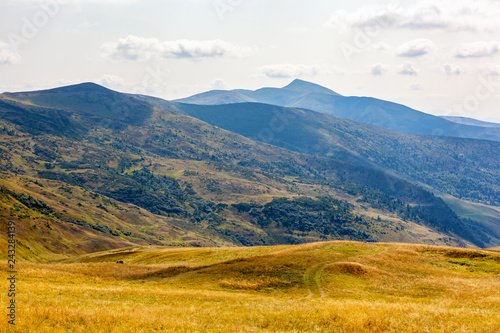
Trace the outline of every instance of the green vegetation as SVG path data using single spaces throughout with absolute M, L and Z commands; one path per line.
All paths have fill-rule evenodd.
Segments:
M 166 110 L 138 100 L 135 111 L 142 115 L 135 120 L 119 116 L 121 105 L 132 97 L 85 84 L 46 92 L 1 95 L 0 149 L 3 184 L 12 195 L 3 202 L 6 220 L 10 217 L 22 224 L 21 235 L 36 242 L 36 249 L 21 248 L 23 258 L 61 258 L 90 251 L 110 249 L 135 244 L 173 245 L 177 246 L 266 245 L 289 243 L 293 244 L 338 239 L 369 241 L 425 242 L 429 244 L 492 247 L 496 240 L 484 224 L 461 220 L 443 201 L 417 185 L 375 169 L 351 164 L 320 156 L 307 155 L 260 143 L 175 112 L 175 105 Z M 37 126 L 21 121 L 27 114 L 34 114 Z M 48 233 L 42 239 L 34 236 L 41 230 Z M 54 111 L 67 118 L 49 118 Z M 41 212 L 44 202 L 52 211 Z M 97 241 L 85 242 L 89 237 L 95 237 Z M 309 140 L 317 140 L 312 131 Z M 351 133 L 345 140 L 355 137 Z M 369 139 L 359 133 L 359 138 Z
M 396 172 L 403 176 L 428 185 L 458 198 L 493 205 L 500 203 L 500 142 L 446 137 L 411 135 L 388 130 L 324 114 L 306 110 L 254 103 L 206 106 L 202 105 L 176 104 L 172 109 L 197 118 L 211 124 L 256 140 L 263 140 L 267 143 L 297 152 L 326 157 L 358 165 L 375 167 Z M 264 136 L 262 131 L 275 122 L 279 123 L 280 130 Z

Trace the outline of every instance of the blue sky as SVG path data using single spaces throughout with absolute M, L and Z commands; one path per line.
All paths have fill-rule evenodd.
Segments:
M 169 99 L 179 98 L 212 89 L 254 89 L 266 86 L 284 86 L 296 77 L 323 85 L 345 95 L 370 96 L 398 102 L 428 113 L 464 116 L 500 122 L 500 0 L 411 1 L 236 0 L 0 0 L 0 91 L 15 91 L 41 89 L 88 81 L 93 81 L 119 91 L 148 94 Z

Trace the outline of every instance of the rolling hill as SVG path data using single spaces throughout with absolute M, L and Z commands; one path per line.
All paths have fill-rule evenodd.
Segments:
M 423 188 L 401 178 L 376 169 L 289 150 L 253 140 L 178 112 L 180 104 L 163 101 L 169 108 L 160 107 L 146 98 L 123 94 L 92 84 L 82 84 L 43 91 L 0 95 L 0 151 L 2 224 L 12 220 L 19 225 L 19 239 L 29 239 L 18 246 L 20 257 L 31 260 L 57 259 L 82 253 L 134 245 L 214 246 L 291 244 L 338 239 L 373 241 L 423 242 L 428 244 L 491 247 L 500 243 L 496 233 L 481 223 L 460 219 L 442 200 Z
M 405 134 L 303 109 L 286 108 L 265 104 L 251 103 L 211 106 L 203 106 L 187 104 L 178 104 L 175 109 L 211 124 L 256 140 L 268 143 L 298 152 L 326 157 L 362 166 L 379 168 L 396 172 L 400 175 L 426 184 L 459 198 L 495 205 L 500 201 L 500 143 L 491 141 L 429 136 L 420 136 Z
M 43 264 L 20 263 L 23 290 L 17 297 L 22 306 L 22 318 L 15 327 L 26 332 L 169 332 L 173 331 L 232 332 L 449 332 L 497 332 L 499 323 L 500 253 L 492 251 L 398 244 L 367 244 L 351 242 L 324 242 L 310 244 L 261 247 L 217 248 L 198 248 L 132 247 L 80 256 L 59 263 Z M 0 330 L 8 331 L 5 319 L 0 324 Z M 2 263 L 0 268 L 6 275 L 7 265 Z

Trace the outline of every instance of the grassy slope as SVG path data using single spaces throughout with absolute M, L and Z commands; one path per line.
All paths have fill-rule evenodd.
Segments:
M 81 188 L 56 181 L 44 180 L 28 177 L 11 176 L 7 174 L 1 174 L 0 186 L 20 194 L 25 194 L 44 202 L 54 209 L 53 214 L 43 214 L 27 207 L 9 195 L 0 194 L 0 218 L 3 229 L 9 221 L 15 221 L 18 244 L 17 253 L 18 259 L 38 262 L 61 259 L 76 255 L 133 245 L 149 245 L 153 244 L 183 246 L 189 245 L 206 246 L 218 246 L 231 245 L 232 243 L 195 225 L 191 225 L 180 219 L 156 215 L 136 206 L 118 202 Z M 112 235 L 101 231 L 67 222 L 69 220 L 80 220 L 95 226 L 104 225 L 118 234 Z M 0 250 L 4 259 L 6 255 L 6 237 L 1 235 Z
M 448 195 L 441 195 L 440 197 L 446 202 L 448 206 L 454 210 L 460 217 L 474 220 L 489 226 L 490 230 L 493 231 L 497 240 L 500 239 L 500 207 L 494 206 L 490 206 L 477 203 L 470 202 L 458 199 Z
M 348 242 L 328 242 L 303 245 L 242 248 L 185 248 L 134 247 L 87 255 L 59 264 L 19 264 L 19 290 L 18 329 L 22 331 L 53 332 L 160 332 L 164 331 L 243 332 L 318 332 L 497 332 L 500 328 L 500 296 L 500 254 L 491 251 L 395 244 L 368 244 Z M 0 329 L 5 330 L 7 321 L 0 321 Z
M 188 245 L 207 246 L 221 246 L 234 244 L 233 240 L 221 236 L 206 229 L 204 225 L 193 224 L 179 218 L 155 215 L 134 205 L 121 203 L 84 189 L 57 181 L 39 179 L 26 176 L 13 176 L 3 172 L 0 181 L 0 185 L 9 190 L 21 194 L 29 195 L 46 203 L 55 210 L 54 214 L 45 215 L 28 208 L 10 196 L 2 195 L 0 203 L 0 214 L 2 225 L 11 220 L 16 221 L 18 237 L 18 259 L 38 262 L 61 259 L 75 255 L 132 245 L 146 245 L 150 244 L 184 246 Z M 373 225 L 371 230 L 374 236 L 383 241 L 394 241 L 416 243 L 456 245 L 460 242 L 456 239 L 409 221 L 404 221 L 389 213 L 371 208 L 367 203 L 359 204 L 355 197 L 316 186 L 312 187 L 299 185 L 295 191 L 302 195 L 313 195 L 318 194 L 339 196 L 356 207 L 357 211 L 364 216 L 375 219 L 380 216 L 382 221 Z M 248 187 L 252 191 L 245 194 L 221 193 L 203 193 L 206 197 L 212 200 L 236 203 L 240 200 L 251 202 L 264 203 L 272 199 L 272 196 L 289 196 L 298 194 L 288 192 L 285 185 L 268 183 L 269 193 L 256 192 L 257 185 L 250 186 L 248 181 L 229 174 L 210 169 L 209 165 L 199 162 L 191 164 L 170 159 L 164 167 L 182 183 L 187 182 L 194 184 L 193 188 L 200 193 L 205 189 L 201 179 L 210 173 L 212 179 L 218 180 L 226 186 L 244 189 Z M 222 215 L 228 220 L 223 226 L 240 232 L 251 231 L 266 237 L 266 233 L 247 222 L 248 214 L 240 214 L 234 210 L 229 210 Z M 84 221 L 93 225 L 107 225 L 111 230 L 119 232 L 117 237 L 85 227 L 65 222 L 70 219 Z M 4 257 L 6 253 L 5 236 L 1 234 L 0 251 Z M 198 173 L 199 178 L 183 174 L 186 169 Z M 311 237 L 311 241 L 320 239 Z

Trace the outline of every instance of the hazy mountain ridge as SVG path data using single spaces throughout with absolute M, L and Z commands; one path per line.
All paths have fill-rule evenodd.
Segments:
M 309 242 L 332 239 L 385 240 L 467 245 L 466 240 L 480 246 L 496 245 L 500 238 L 480 224 L 465 225 L 442 201 L 418 186 L 376 170 L 315 156 L 301 154 L 253 141 L 177 112 L 180 104 L 157 100 L 157 104 L 170 105 L 170 111 L 137 98 L 90 85 L 88 92 L 82 85 L 49 91 L 29 93 L 0 95 L 0 132 L 3 176 L 10 191 L 34 196 L 47 203 L 55 212 L 40 216 L 47 239 L 61 236 L 54 231 L 65 227 L 66 245 L 57 246 L 39 242 L 34 236 L 41 226 L 23 229 L 21 236 L 30 238 L 38 250 L 22 249 L 27 257 L 42 253 L 47 257 L 59 252 L 63 255 L 83 240 L 72 239 L 71 232 L 96 233 L 106 238 L 105 246 L 112 248 L 125 244 L 190 245 L 247 245 Z M 4 206 L 6 215 L 24 225 L 34 213 L 28 206 L 7 194 L 8 200 Z M 139 122 L 121 114 L 130 108 L 116 101 L 125 101 L 133 97 L 142 117 Z M 22 121 L 23 117 L 39 117 L 51 112 L 58 112 L 65 116 L 62 125 L 49 116 L 32 123 Z M 145 209 L 139 224 L 129 211 Z M 90 110 L 95 103 L 100 103 L 102 116 L 95 110 Z M 32 180 L 24 183 L 13 174 L 20 174 Z M 32 187 L 38 178 L 43 186 L 39 190 Z M 44 96 L 38 103 L 45 106 L 32 105 L 38 96 Z M 79 97 L 89 93 L 89 104 Z M 90 209 L 88 215 L 78 204 Z M 48 97 L 58 95 L 53 101 Z
M 332 115 L 347 119 L 378 126 L 409 134 L 445 136 L 500 141 L 500 130 L 494 127 L 472 126 L 477 124 L 462 124 L 415 110 L 403 105 L 370 97 L 343 96 L 321 86 L 300 80 L 296 80 L 282 88 L 262 88 L 254 91 L 250 90 L 231 90 L 241 95 L 244 95 L 258 102 L 286 107 L 302 108 Z M 217 93 L 209 92 L 211 99 L 206 100 L 203 93 L 177 101 L 185 103 L 219 105 L 228 103 L 222 98 L 217 98 Z M 197 103 L 201 99 L 211 103 Z
M 196 95 L 195 95 L 190 98 L 176 100 L 177 102 L 186 103 L 199 104 L 203 105 L 222 104 L 228 104 L 250 102 L 257 102 L 251 98 L 239 93 L 232 91 L 214 90 Z

